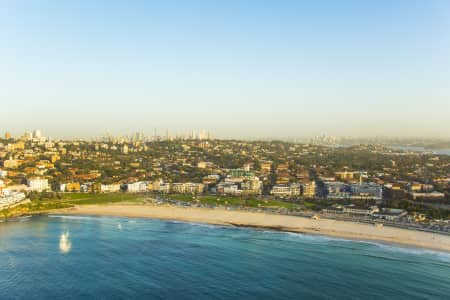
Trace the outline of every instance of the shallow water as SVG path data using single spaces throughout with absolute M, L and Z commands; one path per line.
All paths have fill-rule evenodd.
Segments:
M 62 216 L 36 217 L 19 221 L 0 224 L 0 299 L 137 299 L 362 299 L 446 299 L 450 293 L 450 254 L 367 242 L 361 242 L 298 234 L 167 221 L 106 217 Z

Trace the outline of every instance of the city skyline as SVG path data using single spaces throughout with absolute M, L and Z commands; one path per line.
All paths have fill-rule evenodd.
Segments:
M 418 145 L 423 143 L 430 145 L 437 143 L 446 143 L 450 142 L 449 137 L 437 137 L 433 136 L 421 137 L 414 136 L 410 137 L 398 136 L 350 136 L 328 135 L 324 134 L 318 135 L 288 136 L 259 136 L 246 138 L 242 138 L 230 136 L 218 136 L 213 132 L 203 129 L 199 130 L 193 129 L 189 131 L 177 132 L 167 129 L 154 128 L 153 132 L 139 131 L 131 131 L 119 133 L 113 133 L 108 130 L 99 135 L 85 136 L 80 135 L 68 136 L 58 136 L 52 135 L 39 129 L 27 130 L 23 132 L 15 131 L 5 131 L 0 134 L 0 138 L 26 141 L 45 141 L 107 141 L 124 142 L 143 141 L 147 142 L 171 140 L 197 140 L 201 141 L 214 140 L 229 140 L 254 142 L 259 141 L 279 141 L 298 143 L 306 143 L 336 145 L 369 144 L 388 144 L 405 145 L 414 144 Z M 443 149 L 449 146 L 441 146 L 441 148 Z
M 297 138 L 321 135 L 339 136 L 448 137 L 450 102 L 449 78 L 450 58 L 447 50 L 450 45 L 450 5 L 441 1 L 378 1 L 374 3 L 320 1 L 315 3 L 291 1 L 271 2 L 261 7 L 257 1 L 206 4 L 200 1 L 155 3 L 136 0 L 130 4 L 81 1 L 72 3 L 8 1 L 0 4 L 0 36 L 7 46 L 0 48 L 0 63 L 5 67 L 0 70 L 1 90 L 0 128 L 17 135 L 38 127 L 50 136 L 90 138 L 103 135 L 107 130 L 115 135 L 141 131 L 151 135 L 156 128 L 180 133 L 204 129 L 221 138 Z

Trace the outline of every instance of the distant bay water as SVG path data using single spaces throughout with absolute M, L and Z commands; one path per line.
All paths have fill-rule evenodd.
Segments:
M 450 254 L 381 244 L 269 231 L 156 220 L 107 217 L 61 216 L 48 217 L 40 216 L 0 224 L 0 299 L 447 299 L 450 294 Z
M 403 146 L 399 145 L 397 146 L 390 146 L 390 148 L 397 150 L 407 151 L 418 152 L 422 152 L 433 153 L 441 155 L 450 155 L 450 149 L 429 149 L 424 147 L 418 146 Z

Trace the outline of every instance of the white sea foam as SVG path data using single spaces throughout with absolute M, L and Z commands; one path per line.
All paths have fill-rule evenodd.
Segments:
M 118 226 L 117 227 L 119 231 L 122 231 L 123 228 L 121 223 L 120 223 L 116 225 Z
M 324 236 L 304 234 L 300 233 L 296 233 L 286 232 L 287 235 L 304 240 L 322 242 L 340 242 L 351 243 L 364 244 L 378 247 L 381 250 L 388 252 L 394 252 L 407 254 L 420 255 L 428 255 L 433 256 L 441 260 L 446 262 L 450 262 L 450 253 L 442 252 L 434 250 L 430 250 L 426 249 L 416 248 L 393 244 L 389 244 L 381 242 L 361 240 L 356 240 L 341 238 L 337 238 Z
M 443 261 L 450 262 L 450 253 L 442 252 L 434 250 L 423 249 L 417 248 L 411 248 L 394 245 L 390 245 L 381 243 L 373 243 L 377 246 L 382 249 L 386 251 L 417 255 L 424 255 L 433 256 Z
M 202 223 L 186 221 L 180 221 L 170 220 L 172 221 L 168 221 L 168 223 L 177 224 L 183 224 L 190 225 L 198 227 L 208 228 L 212 229 L 225 228 L 232 228 L 229 226 L 219 225 Z
M 66 254 L 70 252 L 71 251 L 71 247 L 72 245 L 70 240 L 70 236 L 69 232 L 65 232 L 60 235 L 59 246 L 59 248 L 61 253 Z
M 327 236 L 319 235 L 308 234 L 291 232 L 279 232 L 277 233 L 284 234 L 285 234 L 291 237 L 300 239 L 304 240 L 321 242 L 340 241 L 349 241 L 356 242 L 351 240 L 346 239 L 336 238 Z M 273 234 L 273 231 L 266 231 L 268 232 L 272 232 Z
M 49 215 L 50 218 L 59 218 L 73 220 L 100 220 L 100 218 L 98 217 L 80 216 L 76 216 L 60 215 Z

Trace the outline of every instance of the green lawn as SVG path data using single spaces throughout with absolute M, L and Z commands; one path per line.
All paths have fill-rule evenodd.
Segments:
M 219 205 L 239 206 L 254 207 L 277 208 L 286 208 L 290 209 L 295 206 L 291 203 L 275 200 L 259 200 L 255 198 L 248 197 L 250 198 L 246 199 L 245 197 L 231 196 L 200 195 L 195 198 L 191 195 L 180 195 L 168 195 L 165 197 L 175 200 L 189 202 L 195 201 L 202 204 Z
M 53 200 L 58 201 L 65 202 L 69 204 L 75 204 L 79 205 L 88 204 L 102 204 L 124 202 L 141 202 L 144 200 L 144 196 L 137 194 L 118 193 L 104 194 L 96 193 L 98 194 L 88 193 L 69 193 L 65 194 L 62 194 L 62 200 Z
M 306 201 L 303 203 L 305 207 L 311 209 L 317 206 L 316 205 L 316 204 L 312 202 L 308 202 Z
M 34 200 L 30 203 L 27 203 L 13 208 L 1 210 L 0 217 L 9 217 L 17 215 L 21 215 L 29 213 L 36 212 L 73 207 L 75 205 L 99 204 L 118 203 L 141 203 L 145 200 L 143 195 L 135 194 L 118 193 L 106 194 L 76 193 L 66 193 L 58 195 L 62 198 L 60 199 L 50 199 Z

